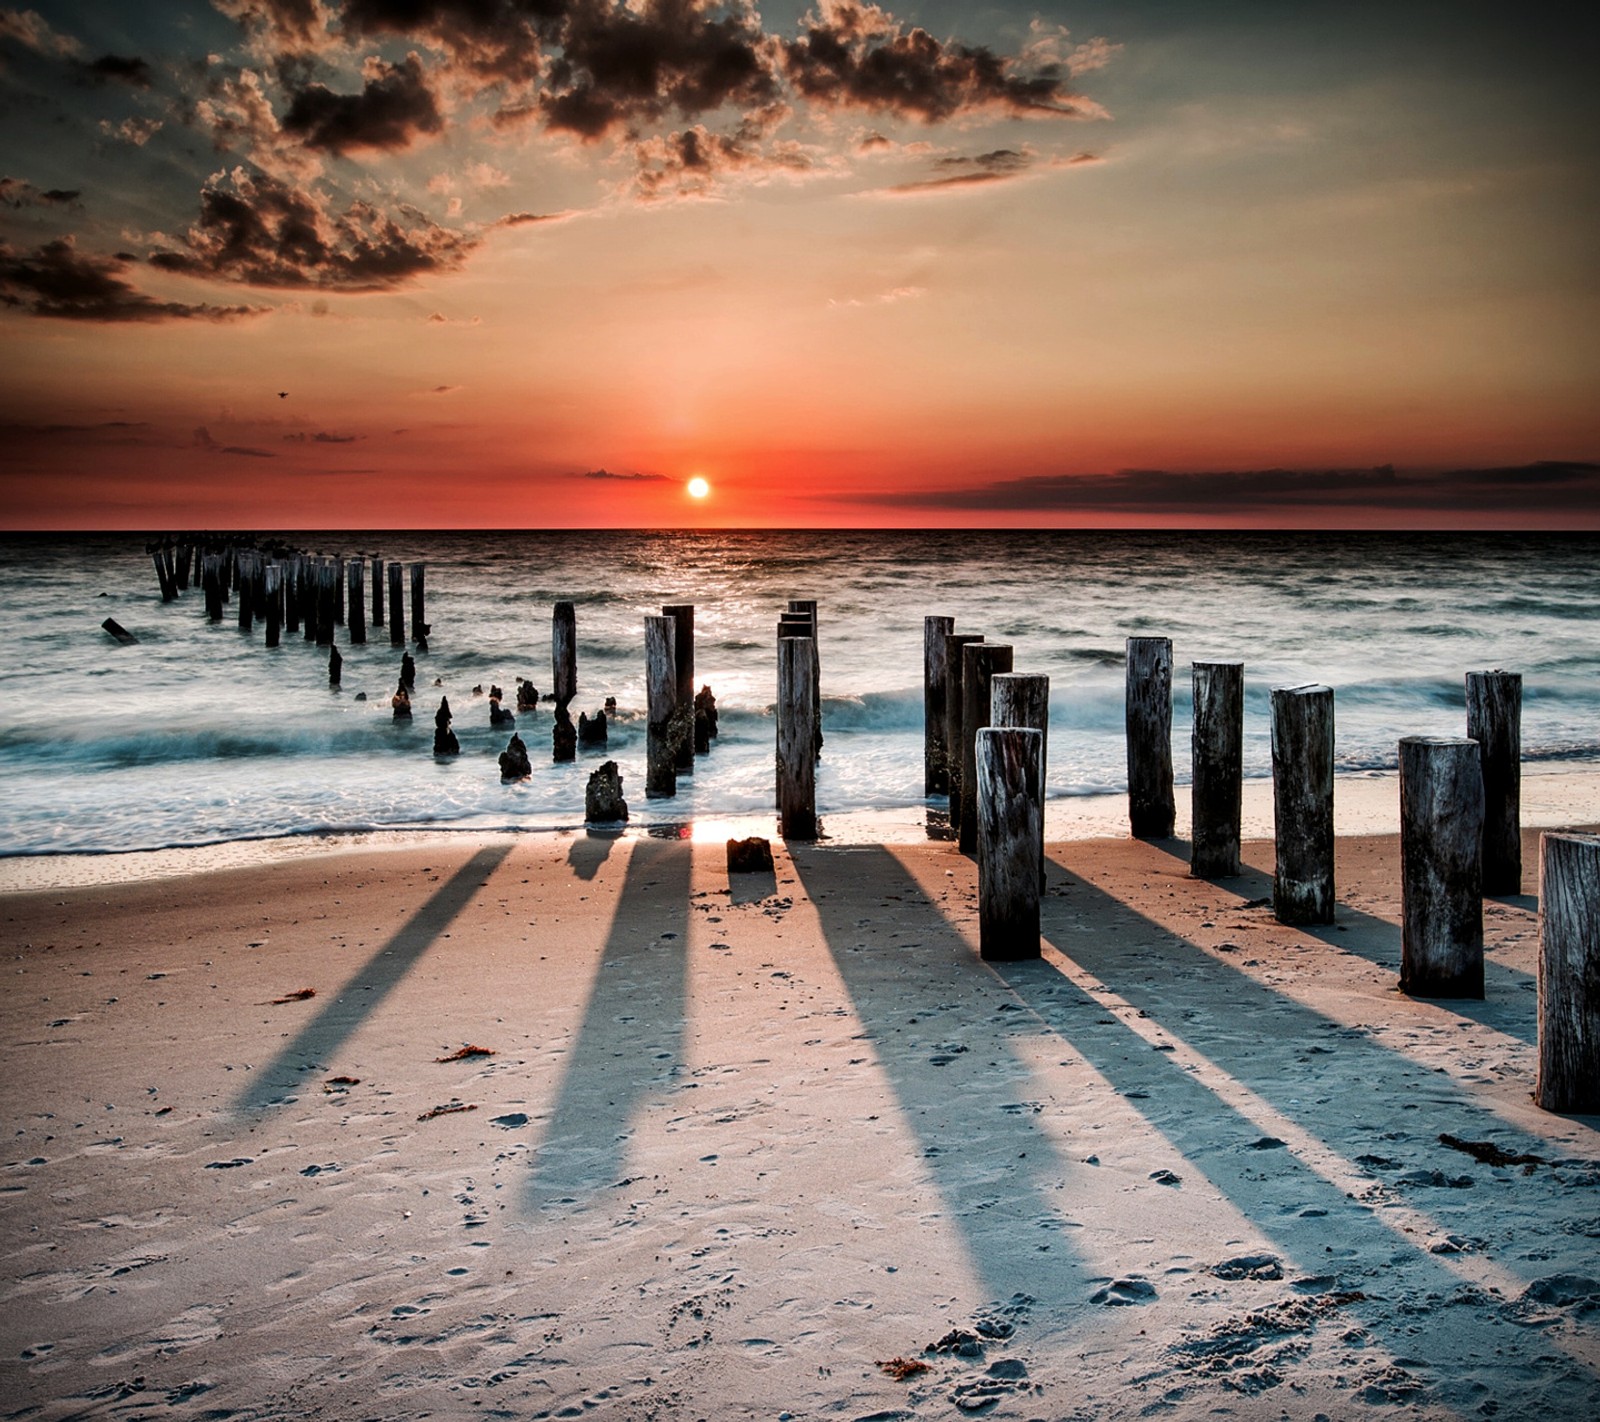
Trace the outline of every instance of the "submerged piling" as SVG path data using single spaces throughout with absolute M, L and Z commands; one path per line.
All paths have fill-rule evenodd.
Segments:
M 363 560 L 356 558 L 346 564 L 349 644 L 354 645 L 365 645 L 367 635 L 363 583 L 365 567 Z
M 385 621 L 384 592 L 384 561 L 375 556 L 371 559 L 372 589 L 372 626 L 377 627 L 383 626 Z
M 399 562 L 389 562 L 387 569 L 388 591 L 388 611 L 390 643 L 391 647 L 403 647 L 406 641 L 402 600 L 403 594 L 403 568 Z
M 422 561 L 410 564 L 411 602 L 411 624 L 412 640 L 419 650 L 425 650 L 427 645 L 428 625 L 426 621 L 425 602 L 425 579 L 426 565 Z

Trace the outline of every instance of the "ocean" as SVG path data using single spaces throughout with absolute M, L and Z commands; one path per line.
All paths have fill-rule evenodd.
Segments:
M 0 546 L 0 855 L 100 853 L 381 830 L 536 831 L 581 825 L 586 776 L 602 758 L 619 762 L 635 826 L 660 827 L 772 815 L 776 620 L 790 598 L 818 599 L 825 745 L 816 785 L 821 819 L 923 808 L 922 618 L 931 613 L 1015 647 L 1015 668 L 1051 676 L 1049 795 L 1054 802 L 1125 789 L 1123 640 L 1134 634 L 1174 639 L 1174 763 L 1187 783 L 1190 661 L 1233 659 L 1246 663 L 1246 776 L 1270 776 L 1269 688 L 1317 680 L 1335 688 L 1338 770 L 1355 774 L 1393 767 L 1400 735 L 1464 733 L 1464 673 L 1498 666 L 1524 675 L 1524 760 L 1600 760 L 1600 536 L 826 530 L 822 532 L 474 532 L 293 534 L 306 551 L 426 562 L 430 650 L 418 656 L 414 720 L 396 725 L 389 709 L 401 657 L 380 628 L 359 648 L 338 628 L 343 685 L 329 690 L 326 652 L 288 632 L 277 650 L 238 630 L 232 605 L 211 625 L 197 588 L 164 605 L 142 535 L 4 536 Z M 721 735 L 672 800 L 645 799 L 643 618 L 671 601 L 696 605 L 696 681 L 715 690 Z M 499 683 L 512 704 L 518 675 L 551 689 L 551 606 L 563 598 L 576 603 L 579 689 L 573 716 L 617 698 L 608 750 L 551 763 L 549 704 L 517 723 L 535 765 L 530 781 L 502 785 L 496 758 L 508 739 L 471 688 Z M 439 696 L 449 696 L 462 755 L 437 761 L 430 752 Z M 110 615 L 140 639 L 120 647 L 100 629 Z

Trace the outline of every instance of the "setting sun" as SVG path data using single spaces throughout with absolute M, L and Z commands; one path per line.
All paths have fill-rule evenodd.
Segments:
M 710 494 L 710 486 L 707 480 L 700 476 L 695 476 L 687 482 L 687 491 L 692 498 L 703 499 Z

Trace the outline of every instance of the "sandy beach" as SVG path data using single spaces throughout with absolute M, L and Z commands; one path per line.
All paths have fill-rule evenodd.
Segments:
M 1534 1108 L 1536 902 L 1531 893 L 1486 905 L 1487 1000 L 1432 1004 L 1400 996 L 1397 846 L 1384 834 L 1340 839 L 1338 924 L 1312 933 L 1278 926 L 1269 908 L 1271 846 L 1252 843 L 1245 876 L 1221 885 L 1190 880 L 1183 842 L 1069 841 L 1052 846 L 1041 961 L 996 967 L 977 958 L 974 866 L 947 844 L 779 846 L 775 877 L 729 880 L 719 843 L 578 833 L 328 853 L 136 882 L 9 892 L 0 901 L 8 959 L 0 1087 L 11 1138 L 0 1173 L 0 1416 L 381 1417 L 443 1416 L 677 1418 L 1583 1416 L 1600 1386 L 1600 1119 L 1553 1117 Z

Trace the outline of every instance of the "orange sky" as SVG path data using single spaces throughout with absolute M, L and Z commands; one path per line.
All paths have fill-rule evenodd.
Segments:
M 975 34 L 953 6 L 876 11 L 832 0 L 813 11 L 693 7 L 686 38 L 659 21 L 663 54 L 742 25 L 759 76 L 697 111 L 679 70 L 662 69 L 648 98 L 631 88 L 595 135 L 503 117 L 550 100 L 560 42 L 580 55 L 576 31 L 527 41 L 546 67 L 534 78 L 468 79 L 457 32 L 329 27 L 300 37 L 213 12 L 195 34 L 174 5 L 134 18 L 107 4 L 0 12 L 5 251 L 0 469 L 8 527 L 1175 524 L 1600 526 L 1593 138 L 1573 126 L 1594 99 L 1558 36 L 1504 41 L 1485 7 L 1308 6 L 1272 25 L 1252 5 L 1098 5 L 986 13 Z M 347 230 L 314 262 L 243 265 L 217 246 L 202 217 L 219 194 L 262 213 L 301 194 L 332 232 L 344 213 L 403 234 L 416 270 L 373 278 Z M 898 55 L 916 24 L 997 55 L 1006 78 L 990 91 L 939 47 L 941 90 L 871 88 L 873 48 Z M 825 29 L 859 39 L 859 66 L 817 78 L 796 38 Z M 60 118 L 46 140 L 17 117 L 54 107 Z M 271 60 L 291 39 L 315 84 Z M 703 503 L 683 492 L 695 472 L 713 485 Z M 1361 473 L 1392 464 L 1398 483 Z

